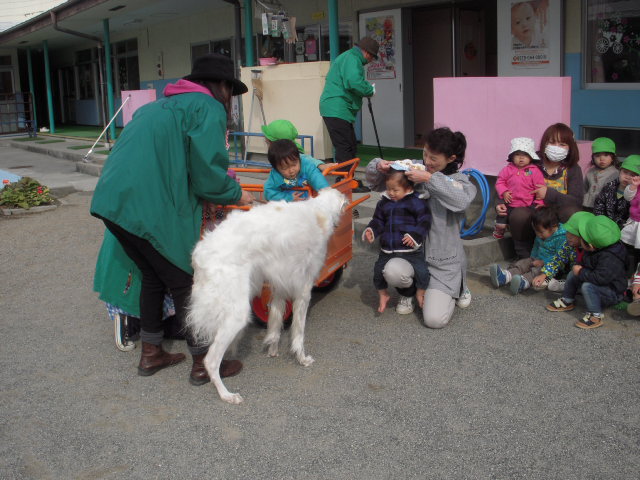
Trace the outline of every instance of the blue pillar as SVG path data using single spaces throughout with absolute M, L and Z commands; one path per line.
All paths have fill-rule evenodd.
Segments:
M 43 42 L 44 53 L 45 73 L 45 77 L 47 92 L 47 101 L 49 117 L 50 129 L 50 133 L 55 133 L 55 127 L 53 106 L 52 85 L 51 87 L 50 69 L 49 58 L 48 43 L 45 39 Z
M 253 17 L 252 0 L 244 0 L 245 29 L 245 52 L 246 66 L 255 66 L 254 52 L 253 31 Z
M 36 108 L 35 95 L 34 84 L 32 62 L 31 53 L 31 49 L 32 48 L 28 47 L 27 52 L 27 59 L 28 73 L 29 87 L 31 98 L 33 114 L 32 122 L 32 126 L 33 130 L 37 132 L 38 125 L 37 120 Z
M 106 76 L 107 96 L 107 106 L 110 121 L 113 117 L 115 112 L 114 105 L 113 82 L 112 84 L 113 77 L 112 73 L 111 50 L 109 26 L 109 19 L 103 19 L 104 41 L 105 67 Z M 111 123 L 109 130 L 110 138 L 115 140 L 116 136 L 115 121 Z
M 330 60 L 333 61 L 340 54 L 339 49 L 339 33 L 338 10 L 338 0 L 328 0 L 329 24 L 329 33 L 330 55 Z

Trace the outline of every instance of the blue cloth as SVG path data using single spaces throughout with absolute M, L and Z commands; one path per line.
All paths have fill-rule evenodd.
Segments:
M 3 180 L 9 180 L 10 183 L 15 183 L 19 181 L 22 177 L 18 175 L 8 172 L 4 170 L 0 170 L 0 179 Z M 5 184 L 4 183 L 0 183 L 0 190 L 4 188 Z
M 324 176 L 312 161 L 305 155 L 300 158 L 301 168 L 297 178 L 291 180 L 285 179 L 274 167 L 264 185 L 264 193 L 266 200 L 278 200 L 293 201 L 295 188 L 309 186 L 317 191 L 323 188 L 329 187 L 329 184 Z M 308 197 L 307 192 L 303 192 L 302 198 Z
M 555 233 L 545 240 L 543 240 L 536 236 L 530 258 L 539 259 L 546 263 L 552 261 L 558 252 L 559 252 L 566 246 L 566 231 L 561 223 L 560 223 Z
M 304 159 L 313 163 L 315 167 L 319 168 L 320 166 L 325 164 L 325 162 L 321 160 L 315 158 L 310 155 L 303 153 L 300 154 L 301 161 Z
M 374 234 L 374 238 L 380 238 L 380 246 L 382 251 L 386 253 L 415 251 L 423 245 L 430 228 L 431 220 L 431 214 L 427 201 L 418 197 L 417 193 L 413 192 L 395 202 L 391 200 L 384 194 L 376 206 L 372 219 L 368 225 Z M 402 240 L 406 233 L 416 242 L 416 247 L 410 247 L 403 244 Z

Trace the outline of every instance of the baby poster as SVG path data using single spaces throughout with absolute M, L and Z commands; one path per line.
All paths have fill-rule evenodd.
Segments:
M 549 21 L 549 0 L 530 0 L 526 1 L 516 0 L 511 0 L 510 17 L 512 64 L 513 68 L 541 68 L 550 63 L 547 26 Z

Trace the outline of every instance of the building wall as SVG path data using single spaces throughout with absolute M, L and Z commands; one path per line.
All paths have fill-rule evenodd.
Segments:
M 564 73 L 572 78 L 572 116 L 571 127 L 578 138 L 582 138 L 581 126 L 640 127 L 640 86 L 632 90 L 601 90 L 585 89 L 583 83 L 583 70 L 582 66 L 583 56 L 582 31 L 583 24 L 581 0 L 565 0 L 565 44 Z

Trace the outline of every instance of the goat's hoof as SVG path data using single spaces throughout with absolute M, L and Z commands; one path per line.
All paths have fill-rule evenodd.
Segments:
M 298 359 L 298 360 L 301 365 L 306 367 L 309 366 L 314 363 L 314 360 L 312 356 L 304 356 Z
M 220 397 L 222 400 L 228 403 L 233 404 L 239 404 L 243 402 L 243 399 L 240 394 L 235 393 L 231 393 Z

